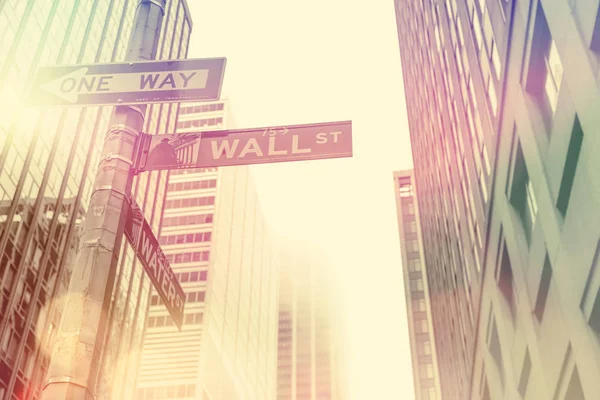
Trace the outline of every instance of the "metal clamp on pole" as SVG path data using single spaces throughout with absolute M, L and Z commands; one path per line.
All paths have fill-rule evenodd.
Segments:
M 111 134 L 113 134 L 123 132 L 131 135 L 137 138 L 140 134 L 140 132 L 128 126 L 121 124 L 118 125 L 113 126 L 106 132 L 105 137 L 106 137 Z M 139 110 L 137 107 L 135 109 Z
M 87 387 L 86 383 L 76 378 L 69 376 L 58 376 L 56 377 L 52 377 L 48 379 L 43 389 L 52 384 L 59 383 L 68 383 L 86 388 L 88 388 Z
M 102 158 L 101 159 L 99 163 L 99 166 L 103 161 L 119 160 L 123 161 L 129 164 L 129 165 L 133 165 L 133 160 L 122 155 L 118 154 L 109 153 Z
M 134 105 L 124 105 L 120 107 L 126 107 L 140 114 L 143 119 L 145 116 L 145 111 L 142 110 L 141 107 Z

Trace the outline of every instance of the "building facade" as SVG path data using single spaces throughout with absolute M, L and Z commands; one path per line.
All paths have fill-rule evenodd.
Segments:
M 432 249 L 424 238 L 432 305 L 432 312 L 444 399 L 593 399 L 599 394 L 600 356 L 600 279 L 598 274 L 600 199 L 597 158 L 592 153 L 599 139 L 593 133 L 599 117 L 595 110 L 600 98 L 598 87 L 600 24 L 598 0 L 569 1 L 565 0 L 450 1 L 415 1 L 396 7 L 415 164 L 416 184 L 424 236 L 431 236 Z M 458 225 L 447 217 L 461 195 L 452 195 L 452 188 L 464 190 L 460 170 L 472 185 L 461 198 L 481 205 L 483 219 L 474 217 L 473 237 L 482 237 L 478 258 L 481 270 L 472 275 L 479 294 L 466 303 L 475 317 L 474 329 L 465 338 L 466 354 L 450 354 L 442 347 L 461 327 L 445 321 L 435 303 L 435 285 L 453 285 L 462 278 L 439 268 L 448 263 L 429 263 L 430 259 L 442 258 L 449 241 L 442 233 Z M 457 217 L 459 225 L 471 226 L 468 214 Z M 450 364 L 466 362 L 466 370 L 451 371 Z M 456 311 L 448 311 L 448 322 L 459 322 Z M 478 179 L 476 162 L 484 166 L 484 179 Z M 454 160 L 467 159 L 462 167 Z
M 440 388 L 438 367 L 431 311 L 431 306 L 427 276 L 428 269 L 423 257 L 422 238 L 419 217 L 419 209 L 415 187 L 413 170 L 394 172 L 393 176 L 394 180 L 401 252 L 408 321 L 409 337 L 411 345 L 411 356 L 416 400 L 442 400 Z
M 137 387 L 137 399 L 197 399 L 200 393 L 197 389 L 199 368 L 200 346 L 203 334 L 203 319 L 205 315 L 205 297 L 217 190 L 218 172 L 216 168 L 174 170 L 170 173 L 159 242 L 186 295 L 185 316 L 181 332 L 175 325 L 156 291 L 152 295 L 144 338 L 144 342 Z M 177 128 L 179 133 L 203 130 L 216 130 L 226 127 L 228 118 L 226 101 L 200 103 L 185 103 L 180 107 Z
M 137 4 L 134 0 L 59 0 L 37 1 L 8 0 L 0 2 L 0 284 L 2 292 L 0 298 L 0 399 L 37 399 L 49 364 L 49 354 L 61 315 L 62 294 L 67 287 L 77 246 L 78 228 L 84 218 L 99 159 L 99 153 L 112 108 L 100 107 L 57 109 L 24 109 L 23 103 L 33 76 L 40 65 L 117 62 L 124 58 Z M 133 252 L 124 241 L 109 313 L 110 324 L 102 356 L 102 375 L 97 389 L 98 398 L 132 398 L 149 298 L 150 282 L 134 258 Z M 167 2 L 157 57 L 161 59 L 186 58 L 191 25 L 185 0 Z M 158 232 L 167 178 L 167 172 L 153 172 L 139 175 L 134 182 L 134 196 L 153 228 Z M 178 104 L 155 104 L 148 107 L 145 131 L 150 133 L 174 131 Z
M 287 249 L 282 255 L 282 265 L 280 277 L 279 316 L 277 383 L 277 400 L 338 400 L 345 399 L 345 370 L 342 364 L 343 344 L 341 333 L 343 329 L 343 319 L 338 308 L 339 291 L 335 290 L 331 274 L 323 260 L 310 259 L 306 254 L 315 255 L 315 249 L 305 244 L 297 243 L 293 247 L 288 243 Z
M 599 272 L 600 241 L 600 162 L 592 149 L 598 148 L 599 138 L 594 132 L 599 120 L 597 107 L 600 103 L 600 91 L 598 87 L 600 18 L 599 1 L 541 1 L 515 1 L 506 16 L 510 45 L 503 63 L 504 88 L 499 104 L 499 120 L 496 126 L 497 158 L 488 226 L 484 276 L 471 397 L 486 399 L 538 399 L 583 400 L 597 398 L 600 391 L 600 278 Z M 494 34 L 502 38 L 504 31 L 495 29 Z
M 492 168 L 495 162 L 496 147 L 494 129 L 498 114 L 498 94 L 502 86 L 504 57 L 507 46 L 507 38 L 492 35 L 491 18 L 486 3 L 500 16 L 508 2 L 495 0 L 477 0 L 416 1 L 396 1 L 396 16 L 414 164 L 415 185 L 420 213 L 420 221 L 438 360 L 441 391 L 445 399 L 466 399 L 470 389 L 479 306 L 487 213 L 489 209 Z
M 219 170 L 208 278 L 203 333 L 200 352 L 200 367 L 197 398 L 204 400 L 251 400 L 274 399 L 276 390 L 278 305 L 279 283 L 279 266 L 278 245 L 265 221 L 248 167 L 226 167 Z

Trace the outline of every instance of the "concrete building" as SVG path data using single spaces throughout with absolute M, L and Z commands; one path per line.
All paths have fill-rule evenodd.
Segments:
M 144 338 L 144 342 L 137 385 L 137 399 L 196 399 L 200 394 L 196 387 L 198 383 L 200 348 L 203 332 L 203 319 L 205 315 L 205 300 L 218 178 L 219 173 L 216 168 L 174 170 L 170 173 L 159 242 L 186 295 L 184 324 L 180 332 L 155 290 L 152 295 Z M 177 133 L 221 129 L 227 126 L 228 117 L 226 101 L 183 104 L 178 112 Z
M 280 280 L 277 385 L 277 400 L 299 400 L 303 399 L 332 400 L 346 399 L 345 389 L 346 385 L 343 358 L 344 341 L 342 336 L 344 320 L 339 307 L 340 291 L 335 289 L 330 270 L 324 260 L 317 257 L 313 247 L 304 243 L 287 243 L 287 250 L 283 252 Z
M 170 174 L 159 242 L 186 294 L 185 318 L 181 333 L 176 327 L 157 294 L 152 295 L 137 386 L 137 399 L 203 399 L 210 400 L 261 399 L 274 398 L 275 383 L 277 315 L 278 269 L 276 246 L 272 244 L 247 167 L 229 167 L 224 169 L 210 168 L 172 170 Z M 182 104 L 178 115 L 177 132 L 182 133 L 231 128 L 234 123 L 226 101 Z
M 497 160 L 487 234 L 487 243 L 475 362 L 473 368 L 472 396 L 496 399 L 551 399 L 580 400 L 597 398 L 600 391 L 600 277 L 599 273 L 600 203 L 600 162 L 594 152 L 600 143 L 595 131 L 599 120 L 600 91 L 598 85 L 600 18 L 598 1 L 528 1 L 515 3 L 506 15 L 510 45 L 503 59 L 504 90 L 499 103 L 499 119 L 496 126 Z M 494 29 L 494 35 L 502 37 L 506 32 Z
M 450 230 L 457 224 L 448 219 L 446 209 L 456 203 L 449 188 L 460 188 L 455 160 L 468 150 L 485 144 L 493 170 L 479 187 L 485 213 L 478 231 L 484 239 L 479 258 L 482 271 L 476 275 L 481 294 L 468 304 L 475 307 L 476 329 L 467 338 L 469 357 L 454 356 L 443 351 L 443 340 L 457 331 L 457 324 L 444 324 L 432 296 L 432 309 L 444 399 L 595 399 L 600 391 L 600 304 L 599 287 L 600 185 L 598 160 L 592 153 L 598 146 L 598 137 L 593 133 L 599 117 L 595 107 L 600 101 L 598 85 L 600 22 L 599 1 L 534 0 L 526 1 L 449 1 L 444 2 L 413 2 L 396 7 L 411 126 L 417 191 L 421 207 L 424 236 L 435 235 L 432 249 L 425 243 L 427 265 L 431 267 L 427 252 L 438 258 L 449 241 L 429 224 Z M 427 274 L 431 288 L 439 283 L 454 286 L 457 276 L 437 268 Z M 454 373 L 447 367 L 453 362 L 467 362 L 467 370 Z M 476 169 L 466 168 L 470 182 L 477 183 Z M 449 319 L 459 322 L 454 311 L 448 313 Z M 457 129 L 455 121 L 471 121 Z M 441 203 L 430 208 L 426 202 Z
M 405 291 L 408 321 L 409 338 L 411 345 L 411 355 L 413 370 L 415 400 L 439 400 L 443 398 L 440 389 L 438 366 L 431 312 L 431 305 L 427 275 L 428 269 L 423 256 L 422 237 L 419 216 L 419 206 L 415 186 L 413 170 L 393 172 L 396 200 Z
M 38 1 L 7 0 L 0 3 L 0 288 L 0 399 L 36 399 L 44 381 L 56 329 L 61 317 L 61 293 L 67 286 L 78 236 L 77 227 L 85 216 L 101 147 L 112 107 L 98 107 L 53 109 L 22 109 L 29 82 L 40 65 L 116 62 L 124 59 L 137 2 L 132 0 L 69 1 L 58 0 Z M 98 387 L 98 398 L 132 398 L 149 296 L 150 282 L 134 259 L 133 253 L 124 240 L 109 312 L 110 324 L 102 356 L 102 374 Z M 168 1 L 157 58 L 186 58 L 191 23 L 185 0 Z M 154 229 L 158 232 L 167 178 L 167 172 L 153 172 L 138 176 L 134 185 L 134 195 Z M 174 131 L 178 104 L 148 106 L 145 131 L 150 133 Z
M 251 400 L 274 399 L 276 387 L 278 310 L 279 268 L 278 245 L 265 222 L 248 167 L 227 167 L 219 170 L 206 298 L 203 334 L 200 352 L 200 368 L 197 398 L 204 400 Z

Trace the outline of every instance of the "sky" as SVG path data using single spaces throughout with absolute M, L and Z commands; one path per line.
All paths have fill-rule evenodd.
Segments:
M 348 120 L 352 120 L 353 158 L 259 165 L 251 167 L 259 198 L 270 226 L 279 237 L 306 240 L 325 253 L 335 273 L 335 282 L 341 290 L 347 324 L 346 350 L 349 400 L 398 399 L 414 399 L 392 171 L 412 168 L 412 164 L 393 0 L 306 0 L 302 1 L 268 0 L 188 0 L 193 26 L 188 58 L 227 57 L 227 62 L 221 98 L 228 98 L 236 129 Z

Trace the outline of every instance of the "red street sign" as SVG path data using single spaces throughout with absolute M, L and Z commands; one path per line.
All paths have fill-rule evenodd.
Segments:
M 352 157 L 351 121 L 275 127 L 157 135 L 144 135 L 141 156 L 137 168 L 138 172 L 154 170 L 227 166 L 309 160 L 348 157 Z
M 125 234 L 131 245 L 135 251 L 145 270 L 170 313 L 175 323 L 180 329 L 183 322 L 185 299 L 185 294 L 159 245 L 158 241 L 154 235 L 151 228 L 145 219 L 141 210 L 134 200 L 131 198 L 130 209 L 126 219 Z

